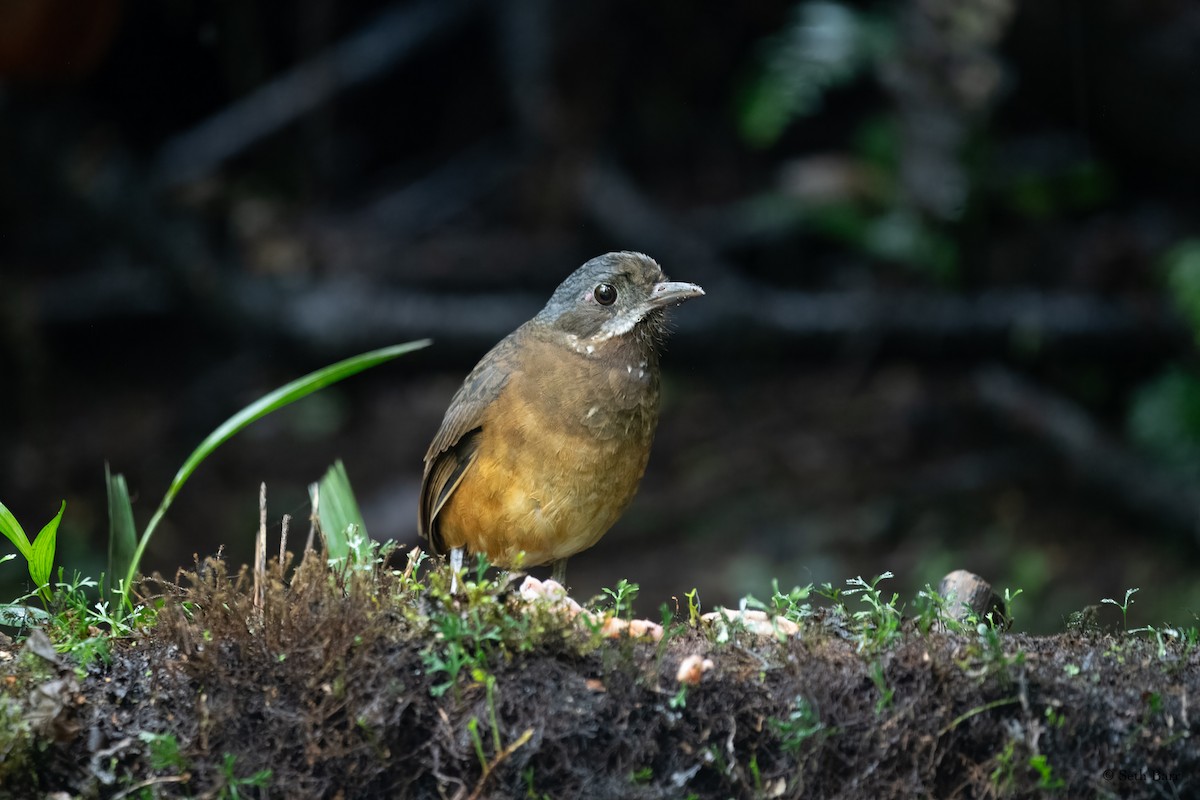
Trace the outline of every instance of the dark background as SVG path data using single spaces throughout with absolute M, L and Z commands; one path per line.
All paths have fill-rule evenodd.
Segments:
M 260 481 L 267 482 L 272 523 L 291 513 L 295 540 L 307 531 L 305 485 L 344 458 L 373 535 L 412 544 L 422 455 L 461 376 L 492 343 L 536 311 L 561 279 L 589 257 L 618 248 L 650 252 L 673 278 L 701 282 L 709 295 L 678 309 L 666 357 L 663 418 L 643 490 L 626 516 L 596 548 L 571 560 L 570 581 L 583 598 L 624 577 L 641 584 L 643 613 L 697 586 L 706 606 L 781 587 L 894 571 L 902 597 L 960 566 L 1024 593 L 1015 608 L 1020 628 L 1056 630 L 1069 612 L 1140 586 L 1130 624 L 1196 623 L 1200 382 L 1193 376 L 1200 233 L 1200 8 L 1182 0 L 928 0 L 908 3 L 454 2 L 6 0 L 0 11 L 0 497 L 32 535 L 66 498 L 59 563 L 92 576 L 102 571 L 107 531 L 103 463 L 127 476 L 143 526 L 190 449 L 226 417 L 275 386 L 345 355 L 429 335 L 434 347 L 366 373 L 254 425 L 199 468 L 152 541 L 144 567 L 169 574 L 222 546 L 235 564 L 250 559 Z M 24 590 L 16 561 L 0 567 L 7 597 Z

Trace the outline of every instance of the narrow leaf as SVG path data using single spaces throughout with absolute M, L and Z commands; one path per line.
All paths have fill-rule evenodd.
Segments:
M 355 525 L 362 536 L 366 537 L 366 529 L 343 462 L 339 459 L 327 471 L 320 482 L 319 491 L 320 502 L 318 511 L 321 530 L 325 540 L 329 559 L 345 559 L 349 554 L 350 547 L 348 533 L 350 526 Z
M 65 511 L 66 503 L 64 499 L 57 515 L 44 526 L 33 543 L 29 563 L 29 573 L 36 587 L 47 587 L 42 596 L 48 595 L 48 585 L 53 567 L 56 545 L 56 536 L 60 521 Z
M 32 546 L 22 528 L 8 509 L 0 502 L 0 530 L 17 548 L 21 555 L 28 561 L 31 556 Z
M 137 537 L 130 498 L 125 477 L 121 474 L 112 474 L 107 462 L 105 468 L 109 518 L 108 565 L 101 591 L 101 598 L 107 600 L 115 587 L 110 585 L 113 580 L 125 575 L 131 563 L 137 543 Z
M 425 339 L 372 351 L 346 359 L 297 379 L 273 391 L 241 410 L 212 432 L 191 454 L 177 473 L 168 491 L 168 498 L 173 498 L 200 463 L 228 439 L 255 421 L 320 389 L 338 382 L 359 372 L 418 349 L 426 347 L 431 340 Z
M 126 607 L 130 607 L 129 592 L 145 549 L 154 531 L 182 486 L 203 460 L 228 439 L 258 419 L 316 391 L 365 370 L 405 354 L 428 346 L 431 340 L 425 339 L 379 349 L 355 356 L 313 372 L 281 387 L 239 411 L 210 434 L 191 454 L 177 473 L 155 513 L 142 534 L 126 572 L 122 588 Z

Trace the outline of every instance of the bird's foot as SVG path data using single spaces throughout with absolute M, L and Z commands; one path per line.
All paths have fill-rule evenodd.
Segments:
M 458 577 L 462 569 L 464 550 L 461 548 L 452 548 L 450 552 L 451 584 L 450 591 L 451 595 L 456 595 L 458 591 Z

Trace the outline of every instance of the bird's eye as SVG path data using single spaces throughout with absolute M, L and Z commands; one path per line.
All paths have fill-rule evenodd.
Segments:
M 593 296 L 598 303 L 605 306 L 613 304 L 617 298 L 617 290 L 610 284 L 603 283 L 596 286 L 593 292 Z

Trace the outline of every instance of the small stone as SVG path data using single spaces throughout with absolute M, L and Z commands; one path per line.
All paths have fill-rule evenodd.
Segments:
M 715 667 L 712 660 L 694 654 L 686 657 L 681 661 L 677 673 L 677 681 L 682 684 L 693 686 L 700 684 L 703 674 Z
M 531 576 L 527 576 L 519 588 L 519 596 L 528 603 L 541 602 L 554 606 L 572 619 L 582 611 L 582 607 L 568 595 L 566 588 L 556 581 L 549 579 L 543 582 Z
M 981 620 L 985 619 L 988 613 L 993 613 L 998 622 L 1006 621 L 1006 611 L 1003 601 L 994 593 L 990 584 L 978 575 L 965 570 L 955 570 L 944 577 L 939 584 L 937 592 L 946 599 L 948 612 L 955 619 L 963 621 L 972 616 Z
M 798 624 L 783 617 L 774 617 L 761 610 L 743 610 L 719 608 L 703 615 L 701 619 L 711 625 L 727 626 L 731 623 L 737 621 L 748 631 L 760 636 L 780 636 L 789 637 L 799 634 L 800 628 Z
M 635 619 L 630 622 L 628 630 L 629 634 L 632 638 L 649 638 L 655 642 L 661 641 L 664 632 L 661 625 L 652 621 L 643 619 Z

